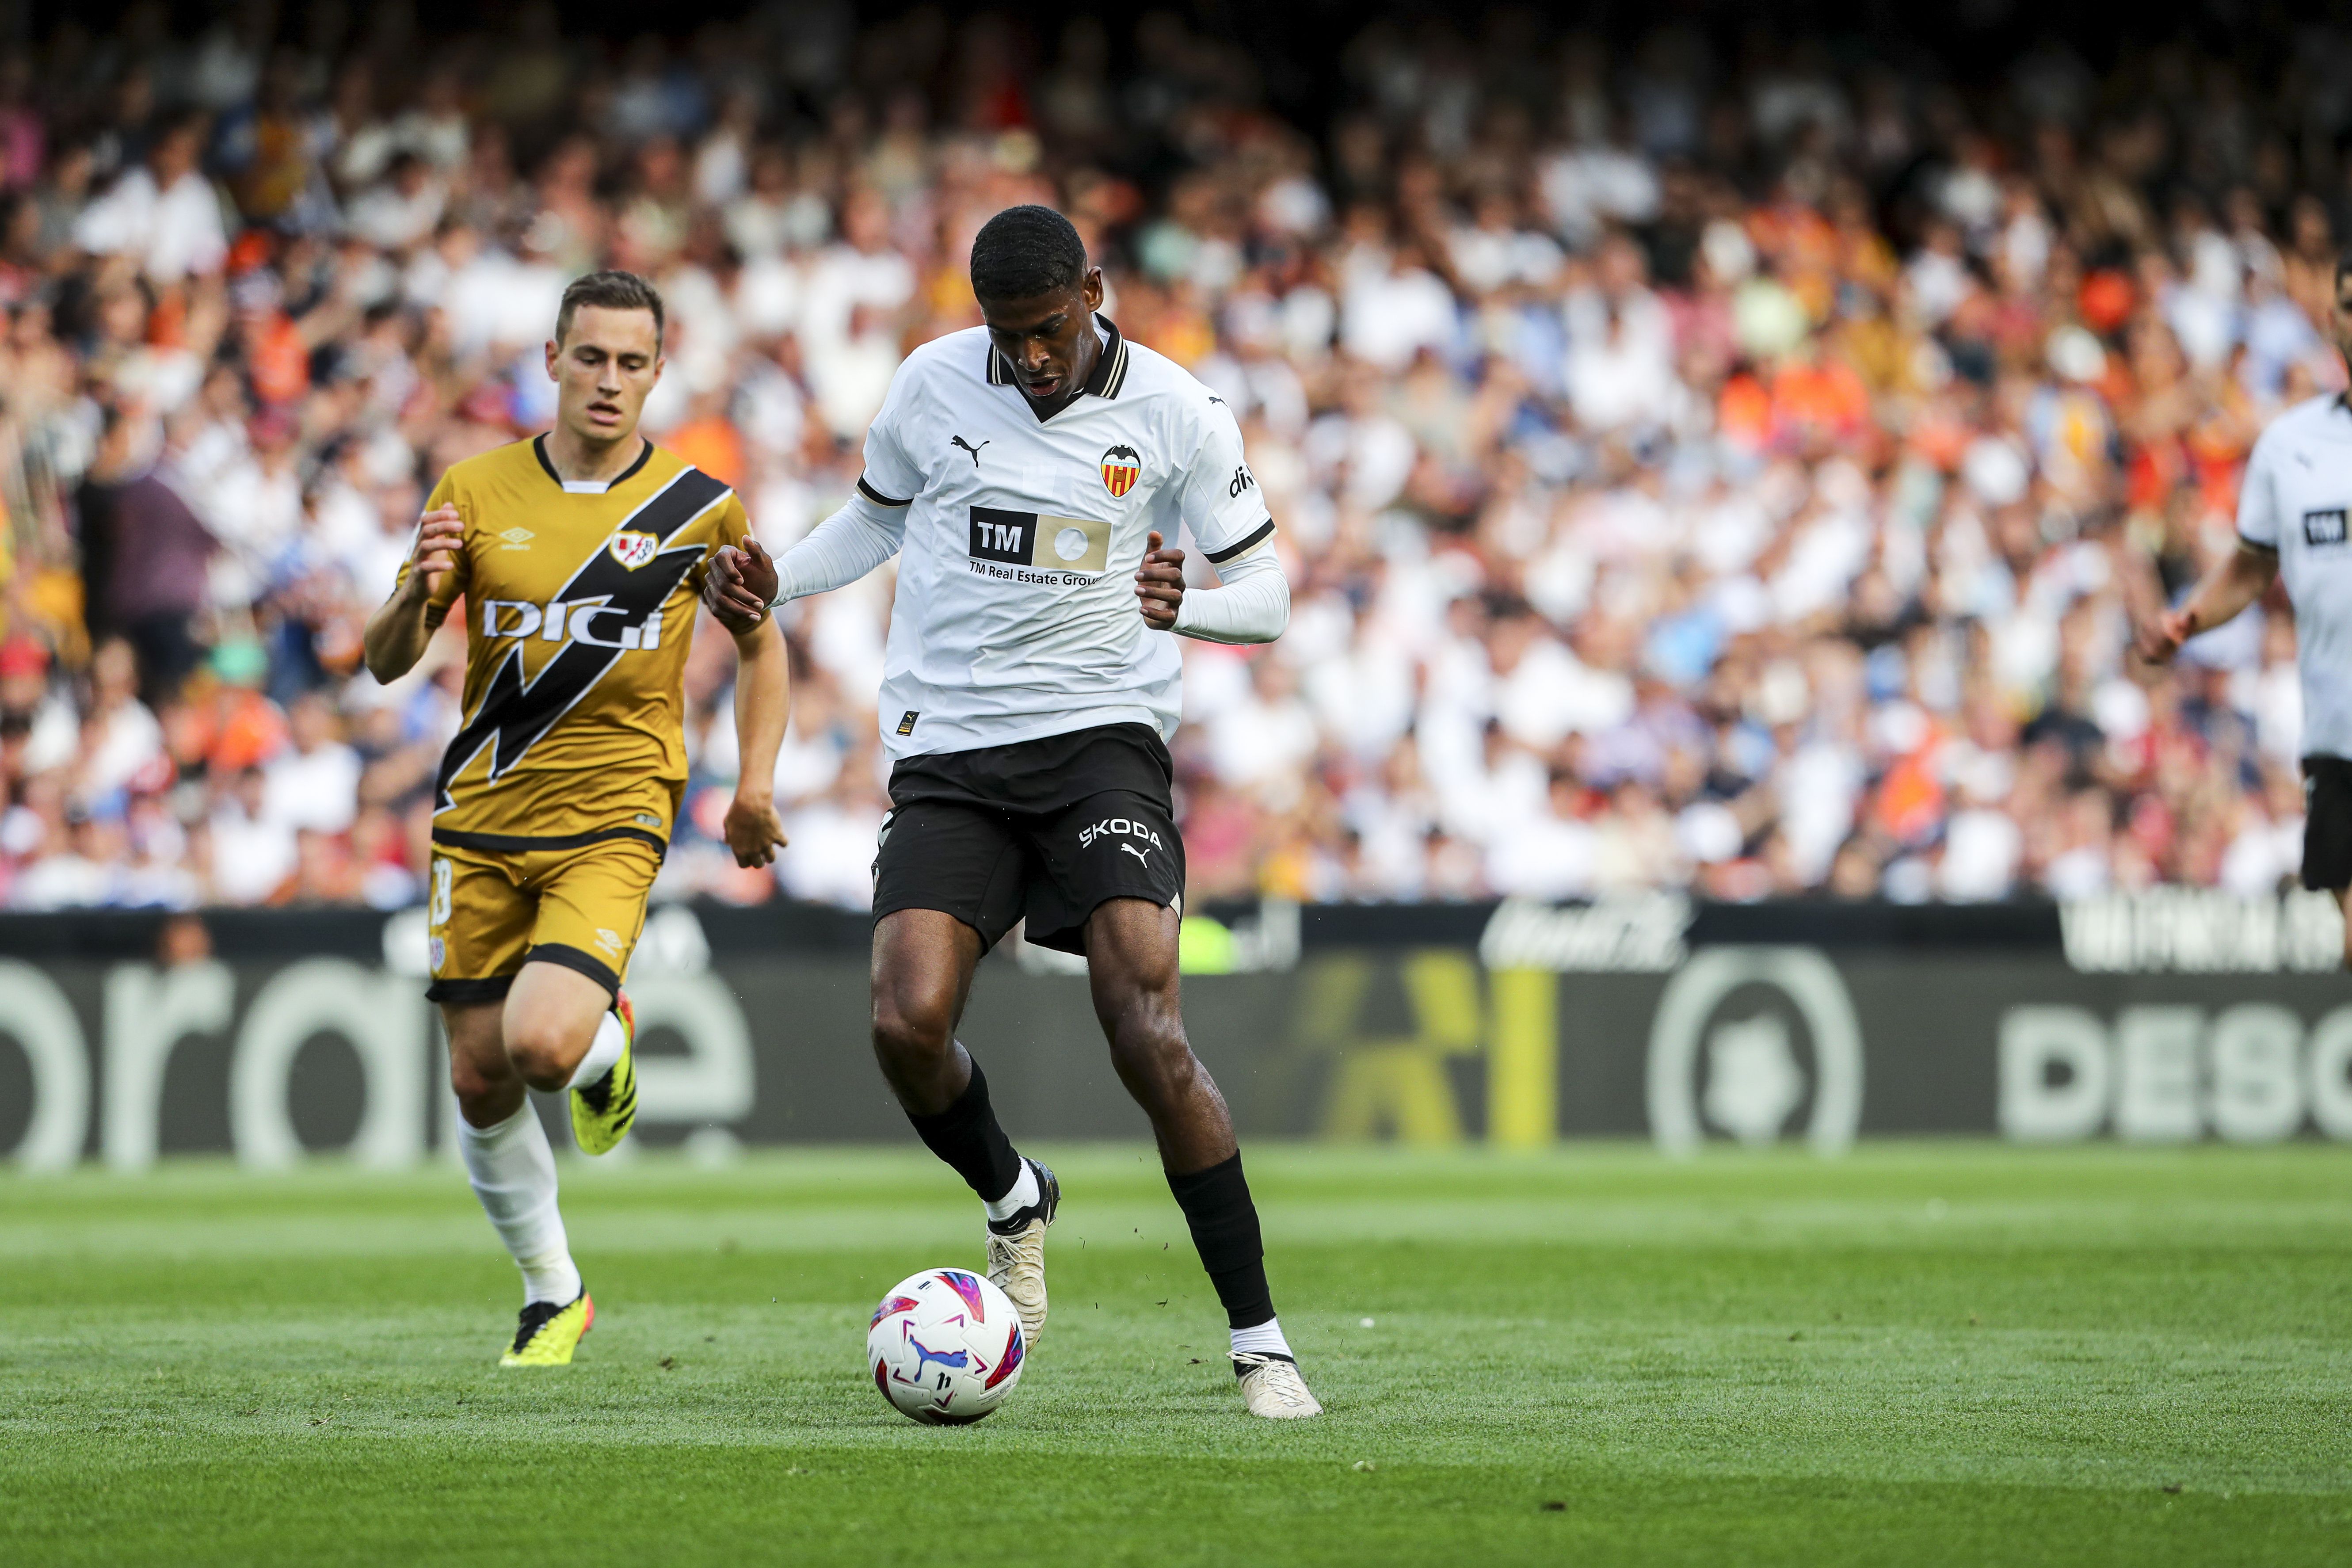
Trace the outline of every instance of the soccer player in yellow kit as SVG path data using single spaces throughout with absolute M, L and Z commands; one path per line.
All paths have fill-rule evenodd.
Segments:
M 687 782 L 682 681 L 708 556 L 751 535 L 744 508 L 728 487 L 638 435 L 639 412 L 662 371 L 663 305 L 650 283 L 609 270 L 578 278 L 565 290 L 546 363 L 560 395 L 551 431 L 454 464 L 435 489 L 397 587 L 365 628 L 366 664 L 380 681 L 404 675 L 461 599 L 468 642 L 463 723 L 436 777 L 429 882 L 430 989 L 446 1024 L 464 1158 L 474 1190 L 524 1275 L 526 1303 L 503 1365 L 564 1365 L 594 1317 L 560 1218 L 552 1151 L 524 1090 L 569 1091 L 575 1140 L 586 1153 L 605 1153 L 625 1137 L 635 1112 L 632 1016 L 621 986 Z M 784 839 L 772 801 L 773 769 L 784 726 L 789 667 L 781 636 L 766 624 L 736 637 L 740 771 L 724 834 L 740 865 L 766 866 Z

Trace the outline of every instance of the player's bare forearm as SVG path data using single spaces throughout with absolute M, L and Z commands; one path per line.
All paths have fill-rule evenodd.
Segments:
M 463 533 L 462 517 L 454 506 L 446 505 L 424 515 L 408 564 L 409 570 L 391 596 L 370 617 L 363 631 L 363 659 L 370 673 L 382 683 L 390 683 L 411 671 L 422 657 L 435 629 L 428 620 L 434 592 L 455 565 Z
M 435 629 L 426 624 L 430 595 L 412 577 L 372 615 L 363 631 L 363 657 L 370 673 L 382 683 L 389 683 L 408 673 L 421 658 Z
M 734 635 L 739 661 L 734 706 L 739 748 L 739 775 L 735 795 L 726 816 L 727 839 L 740 866 L 768 866 L 785 839 L 773 803 L 775 763 L 788 721 L 790 691 L 789 656 L 782 637 L 771 620 L 764 618 L 749 630 Z
M 2215 568 L 2199 584 L 2182 607 L 2161 616 L 2154 625 L 2144 629 L 2139 639 L 2142 656 L 2156 663 L 2167 662 L 2187 640 L 2229 622 L 2261 597 L 2278 575 L 2277 552 L 2242 542 L 2230 558 Z

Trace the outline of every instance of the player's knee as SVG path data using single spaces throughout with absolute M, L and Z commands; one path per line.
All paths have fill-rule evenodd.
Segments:
M 505 1037 L 507 1054 L 516 1071 L 534 1088 L 545 1090 L 562 1087 L 591 1041 L 575 1038 L 557 1022 L 541 1018 L 509 1019 Z
M 895 1000 L 877 998 L 872 1023 L 874 1050 L 886 1068 L 899 1067 L 916 1068 L 935 1062 L 952 1051 L 952 1026 L 945 1009 L 917 1005 L 909 1005 Z
M 452 1091 L 462 1106 L 499 1098 L 513 1083 L 514 1076 L 502 1061 L 494 1067 L 470 1056 L 452 1056 L 450 1078 Z

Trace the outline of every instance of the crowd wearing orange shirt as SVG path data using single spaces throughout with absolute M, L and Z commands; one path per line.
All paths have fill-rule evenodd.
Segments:
M 387 589 L 426 489 L 450 461 L 544 427 L 552 398 L 537 360 L 564 280 L 603 264 L 655 278 L 670 308 L 669 364 L 647 420 L 657 439 L 738 488 L 769 545 L 787 546 L 849 493 L 866 424 L 908 348 L 978 319 L 963 274 L 970 237 L 1000 206 L 1038 199 L 1069 211 L 1103 264 L 1120 330 L 1186 363 L 1235 408 L 1294 583 L 1291 631 L 1264 650 L 1188 645 L 1187 721 L 1175 743 L 1195 898 L 1570 898 L 1669 887 L 1715 898 L 2068 899 L 2171 880 L 2264 894 L 2294 875 L 2301 816 L 2293 618 L 2276 598 L 2156 672 L 2129 658 L 2129 632 L 2230 547 L 2239 469 L 2266 419 L 2345 382 L 2329 334 L 2336 248 L 2352 228 L 2338 80 L 2352 37 L 2314 28 L 2272 58 L 2183 41 L 2085 56 L 2050 41 L 1966 72 L 1902 50 L 1670 25 L 1606 38 L 1549 31 L 1535 15 L 1364 24 L 1314 79 L 1167 12 L 1052 30 L 922 8 L 860 32 L 846 9 L 762 10 L 673 39 L 566 39 L 553 6 L 527 4 L 491 32 L 421 36 L 400 6 L 241 11 L 184 37 L 142 7 L 101 37 L 69 21 L 0 57 L 0 895 L 14 908 L 414 900 L 437 750 L 458 721 L 455 647 L 387 689 L 357 670 L 357 626 Z M 882 799 L 873 709 L 890 590 L 888 573 L 789 611 L 798 700 L 778 779 L 793 845 L 773 873 L 740 871 L 714 839 L 734 766 L 724 645 L 707 637 L 688 675 L 696 784 L 657 896 L 862 903 Z

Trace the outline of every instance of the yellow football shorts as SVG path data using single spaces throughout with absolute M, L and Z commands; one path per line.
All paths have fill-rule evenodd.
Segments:
M 488 1002 L 503 998 L 524 963 L 545 962 L 564 965 L 616 992 L 645 922 L 648 895 L 661 864 L 663 851 L 643 836 L 619 836 L 572 847 L 492 851 L 436 842 L 433 847 L 428 894 L 430 1002 L 460 1004 Z

